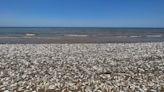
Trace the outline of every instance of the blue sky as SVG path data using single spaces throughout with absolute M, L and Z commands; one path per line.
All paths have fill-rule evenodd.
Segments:
M 29 26 L 50 27 L 48 26 L 57 27 L 90 27 L 164 27 L 164 0 L 1 0 L 0 3 L 0 26 Z

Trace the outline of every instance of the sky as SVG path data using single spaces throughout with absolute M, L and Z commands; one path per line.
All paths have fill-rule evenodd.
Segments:
M 3 27 L 9 27 L 7 26 L 16 27 L 164 27 L 164 0 L 1 0 L 0 3 L 0 26 Z

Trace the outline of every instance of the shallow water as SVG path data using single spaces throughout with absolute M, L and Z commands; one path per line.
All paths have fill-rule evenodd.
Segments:
M 164 41 L 164 28 L 106 28 L 82 27 L 84 28 L 76 27 L 1 27 L 0 30 L 0 43 L 78 43 L 99 43 L 118 42 L 159 42 Z

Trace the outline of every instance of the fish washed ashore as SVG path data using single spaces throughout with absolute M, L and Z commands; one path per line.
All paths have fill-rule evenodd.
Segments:
M 0 47 L 0 92 L 62 92 L 122 92 L 164 92 L 164 42 L 156 42 L 152 43 L 117 43 L 95 44 L 1 44 Z

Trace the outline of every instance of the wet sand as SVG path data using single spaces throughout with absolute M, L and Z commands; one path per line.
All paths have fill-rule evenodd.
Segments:
M 49 44 L 56 43 L 54 44 L 63 43 L 61 44 L 66 43 L 130 43 L 147 42 L 163 42 L 164 40 L 164 38 L 158 37 L 141 37 L 135 36 L 133 37 L 129 36 L 131 37 L 123 36 L 116 36 L 112 37 L 108 36 L 100 37 L 92 37 L 84 35 L 80 36 L 74 35 L 72 36 L 68 35 L 70 36 L 60 37 L 0 37 L 0 44 Z

